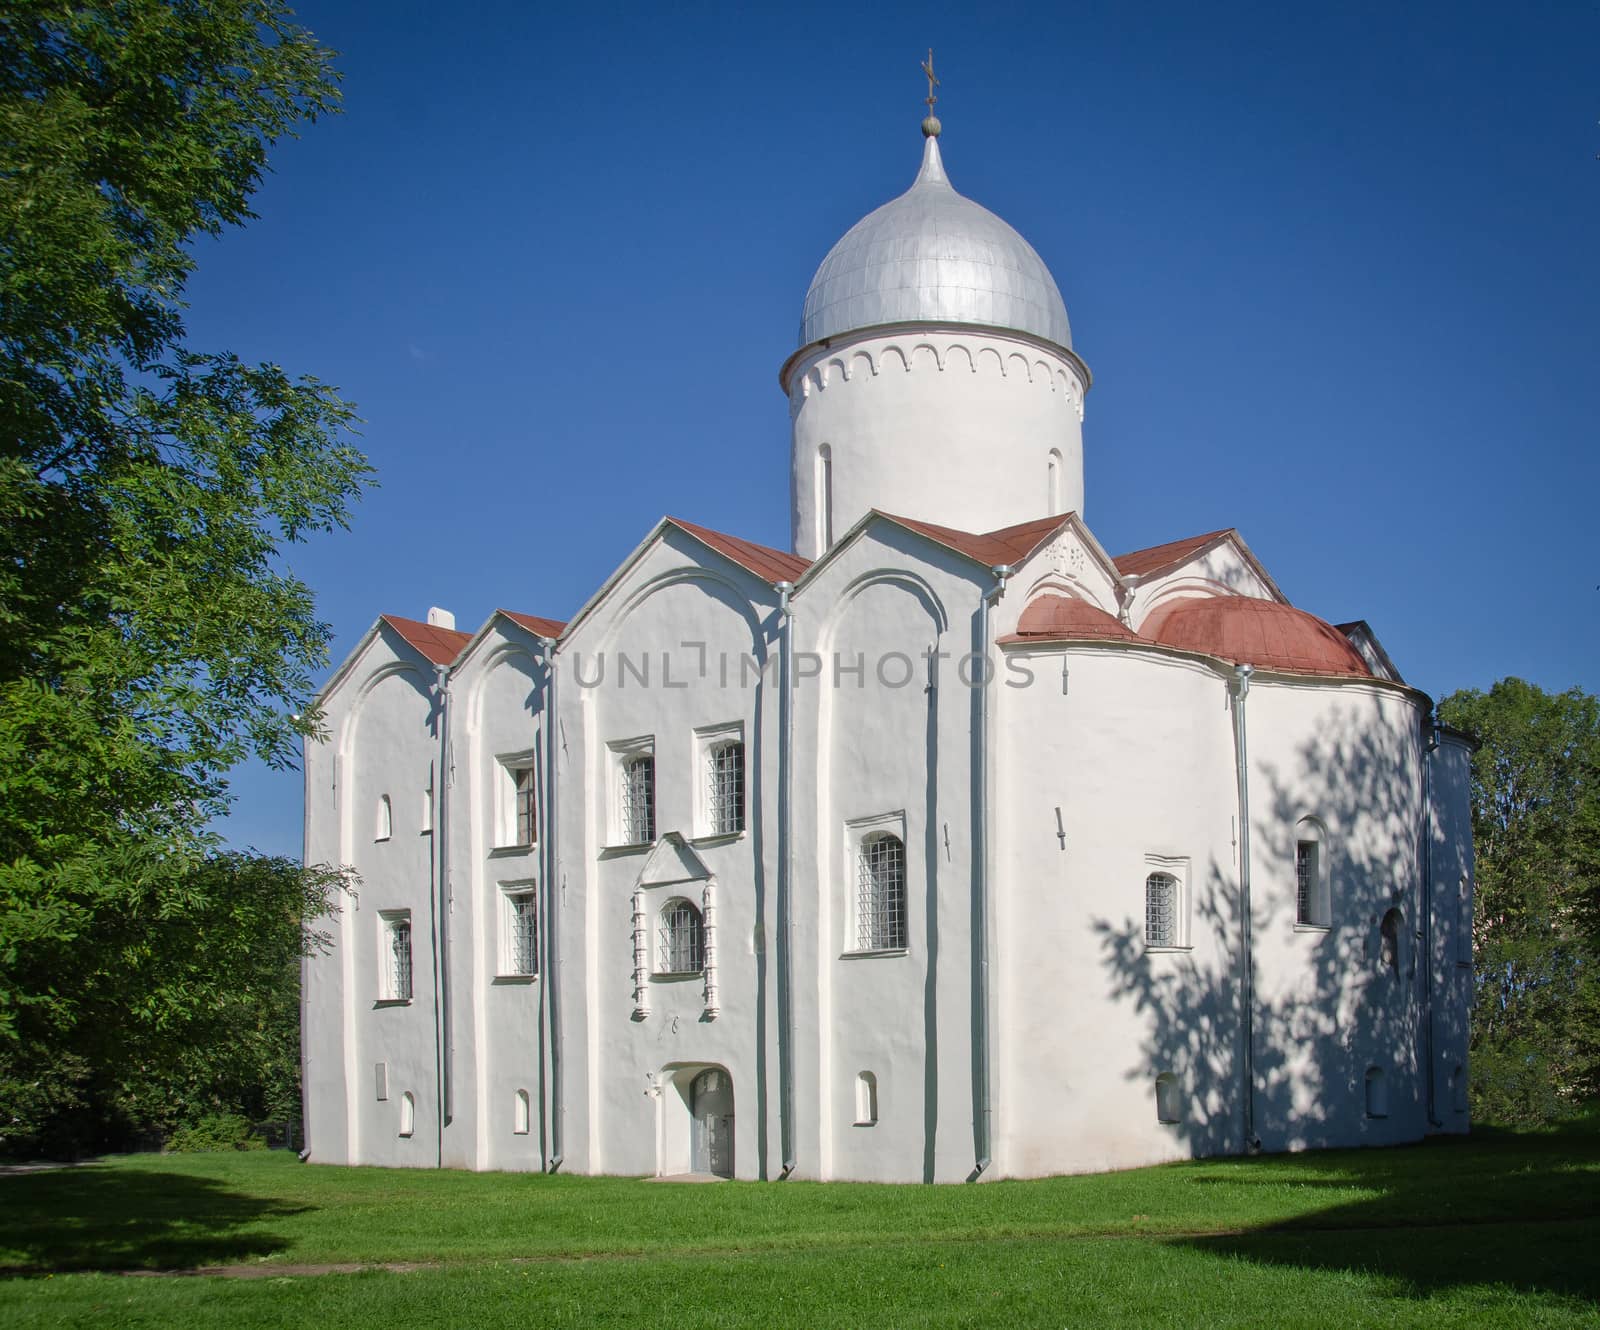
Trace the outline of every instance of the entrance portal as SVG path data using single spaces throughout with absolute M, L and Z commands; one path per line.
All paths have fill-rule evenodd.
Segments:
M 691 1097 L 692 1131 L 692 1166 L 695 1171 L 731 1179 L 734 1174 L 734 1102 L 731 1078 L 720 1068 L 708 1068 L 697 1075 L 693 1081 Z

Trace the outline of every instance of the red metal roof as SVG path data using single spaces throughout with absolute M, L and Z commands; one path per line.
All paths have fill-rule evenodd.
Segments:
M 990 566 L 1020 563 L 1061 526 L 1069 514 L 1061 514 L 995 530 L 987 533 L 972 533 L 895 515 L 879 510 L 881 516 Z
M 668 521 L 770 583 L 782 581 L 794 582 L 811 564 L 801 556 L 783 552 L 669 516 Z
M 564 622 L 502 609 L 497 611 L 537 636 L 551 639 L 558 638 L 567 626 Z
M 1278 602 L 1240 596 L 1183 598 L 1155 610 L 1141 626 L 1141 636 L 1171 647 L 1200 652 L 1257 668 L 1317 674 L 1371 677 L 1371 671 L 1350 642 L 1331 625 L 1313 615 Z
M 999 639 L 1004 644 L 1035 641 L 1088 639 L 1138 641 L 1139 637 L 1115 618 L 1098 607 L 1086 601 L 1054 594 L 1046 594 L 1037 597 L 1027 605 L 1019 619 L 1016 632 Z
M 1227 528 L 1131 552 L 1114 558 L 1113 562 L 1121 574 L 1142 576 L 1165 571 L 1180 564 L 1211 542 L 1235 533 L 1236 529 Z
M 471 638 L 469 634 L 394 615 L 385 614 L 380 617 L 426 658 L 436 665 L 449 665 Z

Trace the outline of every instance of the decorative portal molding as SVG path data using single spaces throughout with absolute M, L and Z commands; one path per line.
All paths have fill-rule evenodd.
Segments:
M 719 1015 L 717 976 L 717 927 L 715 909 L 715 877 L 709 877 L 705 881 L 702 893 L 704 1011 L 706 1019 L 713 1020 Z
M 633 895 L 634 1019 L 643 1020 L 650 1014 L 650 931 L 645 902 L 645 894 L 642 888 L 636 888 Z

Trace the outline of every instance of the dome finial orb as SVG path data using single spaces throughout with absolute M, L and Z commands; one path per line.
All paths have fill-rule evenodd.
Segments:
M 921 125 L 923 135 L 928 138 L 936 138 L 941 134 L 942 126 L 934 111 L 935 104 L 938 99 L 934 91 L 939 82 L 934 72 L 933 53 L 929 47 L 927 59 L 921 67 L 928 80 L 928 95 L 924 102 L 928 108 L 928 113 Z

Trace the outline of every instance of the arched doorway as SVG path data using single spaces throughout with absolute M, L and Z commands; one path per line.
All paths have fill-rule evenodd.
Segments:
M 691 1096 L 692 1131 L 692 1167 L 694 1171 L 729 1178 L 734 1175 L 734 1099 L 731 1078 L 721 1068 L 707 1068 L 699 1073 L 693 1081 Z

